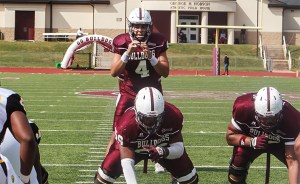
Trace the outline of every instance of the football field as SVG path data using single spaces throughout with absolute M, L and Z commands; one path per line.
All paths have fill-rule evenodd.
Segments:
M 40 145 L 41 159 L 43 164 L 49 172 L 49 184 L 93 183 L 94 174 L 104 158 L 106 145 L 110 136 L 116 98 L 118 91 L 117 79 L 105 74 L 32 74 L 10 73 L 0 73 L 1 86 L 18 92 L 23 98 L 28 118 L 34 120 L 41 130 L 42 138 Z M 274 77 L 204 76 L 170 76 L 162 81 L 165 99 L 174 104 L 183 112 L 185 124 L 183 129 L 184 145 L 199 174 L 199 183 L 208 184 L 223 184 L 227 183 L 228 164 L 233 148 L 227 145 L 225 137 L 226 128 L 231 118 L 232 104 L 236 97 L 246 92 L 255 92 L 265 86 L 271 86 L 277 88 L 285 98 L 300 111 L 300 78 Z M 139 163 L 136 167 L 139 184 L 161 184 L 170 183 L 170 177 L 169 173 L 155 174 L 153 164 L 149 161 L 147 174 L 142 173 L 143 163 Z M 248 184 L 264 184 L 265 176 L 266 155 L 261 155 L 251 166 L 248 176 Z M 271 156 L 271 167 L 270 184 L 283 184 L 288 183 L 287 170 L 284 165 Z M 125 183 L 124 177 L 120 177 L 116 183 Z

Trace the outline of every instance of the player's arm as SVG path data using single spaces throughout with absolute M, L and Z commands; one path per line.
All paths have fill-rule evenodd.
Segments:
M 176 159 L 180 158 L 183 154 L 184 153 L 184 149 L 183 140 L 181 132 L 178 132 L 170 139 L 169 146 L 162 147 L 160 146 L 144 146 L 144 148 L 148 150 L 149 156 L 150 159 L 154 162 L 158 162 L 159 159 L 163 158 L 173 160 L 171 159 Z
M 298 162 L 295 154 L 294 147 L 295 146 L 290 145 L 286 145 L 285 148 L 285 155 L 288 167 L 289 183 L 299 183 L 298 180 Z
M 21 170 L 20 168 L 21 176 L 21 180 L 25 183 L 29 183 L 29 176 L 31 172 L 34 162 L 34 160 L 36 152 L 36 142 L 32 130 L 24 113 L 20 111 L 15 111 L 10 115 L 11 129 L 13 134 L 16 139 L 20 144 L 20 156 Z
M 227 128 L 226 137 L 226 138 L 228 145 L 235 146 L 245 146 L 250 147 L 250 141 L 251 137 L 249 137 L 243 134 L 243 132 L 239 130 L 230 122 Z
M 286 148 L 286 158 L 290 153 L 293 157 L 294 156 L 292 160 L 294 161 L 291 162 L 295 165 L 293 165 L 294 169 L 293 171 L 291 169 L 291 172 L 294 172 L 293 174 L 294 176 L 292 177 L 296 179 L 294 181 L 293 183 L 300 183 L 300 134 L 299 134 L 295 141 L 295 143 L 292 150 Z M 287 170 L 289 171 L 289 175 L 290 183 L 292 183 L 291 179 L 291 177 L 290 168 Z M 288 159 L 287 157 L 287 162 L 289 166 L 289 163 Z M 296 162 L 294 159 L 296 158 Z
M 158 60 L 158 64 L 154 66 L 154 68 L 158 74 L 159 73 L 162 76 L 166 78 L 167 76 L 168 78 L 169 72 L 169 64 L 167 54 L 166 52 L 163 52 L 159 55 Z
M 226 134 L 226 138 L 228 145 L 234 146 L 238 146 L 251 147 L 254 149 L 266 149 L 268 144 L 268 135 L 263 134 L 256 137 L 251 137 L 247 136 L 240 130 L 233 125 L 234 121 L 233 118 L 231 122 L 228 126 Z
M 127 184 L 128 183 L 133 184 L 137 184 L 136 173 L 135 175 L 135 170 L 134 165 L 135 167 L 135 162 L 134 157 L 135 159 L 135 153 L 133 149 L 133 148 L 123 146 L 119 144 L 120 155 L 121 159 L 121 163 L 123 171 L 123 173 Z

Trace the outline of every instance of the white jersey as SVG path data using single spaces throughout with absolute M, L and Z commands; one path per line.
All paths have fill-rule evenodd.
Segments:
M 13 136 L 10 131 L 8 127 L 10 127 L 10 120 L 9 116 L 15 111 L 21 111 L 26 114 L 24 107 L 22 103 L 22 98 L 16 93 L 8 89 L 0 88 L 0 146 L 0 154 L 1 158 L 5 163 L 7 171 L 5 173 L 2 166 L 0 169 L 0 184 L 5 183 L 10 183 L 19 184 L 18 181 L 22 183 L 19 179 L 20 171 L 20 145 Z M 34 166 L 30 176 L 31 184 L 38 184 L 36 173 Z M 7 178 L 4 178 L 5 175 L 7 175 Z

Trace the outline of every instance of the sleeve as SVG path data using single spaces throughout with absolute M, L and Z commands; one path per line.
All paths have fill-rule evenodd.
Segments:
M 137 184 L 136 176 L 134 168 L 135 161 L 134 160 L 129 158 L 124 158 L 126 159 L 122 159 L 121 162 L 122 167 L 124 176 L 126 181 L 126 183 L 135 184 Z
M 117 138 L 118 143 L 123 146 L 126 147 L 131 147 L 131 143 L 130 145 L 131 140 L 135 140 L 136 130 L 136 126 L 135 120 L 133 116 L 131 111 L 126 111 L 122 116 L 116 126 L 115 130 Z
M 11 114 L 15 111 L 20 111 L 24 113 L 25 115 L 26 113 L 22 100 L 21 96 L 17 94 L 13 94 L 11 95 L 7 98 L 6 112 L 7 111 L 8 116 L 9 118 Z
M 122 55 L 127 49 L 126 40 L 126 34 L 123 34 L 116 36 L 113 40 L 114 53 Z
M 159 54 L 160 54 L 168 50 L 169 47 L 168 42 L 168 41 L 164 35 L 160 34 L 159 35 L 159 39 L 156 40 L 160 40 L 161 43 L 160 43 L 162 46 L 159 52 Z

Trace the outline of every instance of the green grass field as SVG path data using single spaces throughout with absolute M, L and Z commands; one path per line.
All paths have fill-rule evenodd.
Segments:
M 49 172 L 49 180 L 50 184 L 93 183 L 93 177 L 103 158 L 107 142 L 110 135 L 116 97 L 81 95 L 77 92 L 94 91 L 118 91 L 117 80 L 109 75 L 47 74 L 34 74 L 0 73 L 2 87 L 11 89 L 18 92 L 24 99 L 28 117 L 36 122 L 41 129 L 42 137 L 40 148 L 42 162 Z M 264 86 L 272 86 L 278 89 L 296 108 L 300 110 L 299 95 L 300 87 L 298 78 L 262 77 L 220 77 L 170 76 L 162 81 L 166 100 L 178 106 L 183 111 L 185 122 L 183 130 L 184 142 L 188 153 L 197 169 L 199 175 L 200 183 L 209 184 L 222 184 L 227 183 L 227 171 L 229 159 L 231 155 L 232 147 L 227 146 L 225 138 L 226 128 L 231 118 L 231 109 L 234 99 L 243 93 L 256 91 Z M 142 162 L 136 166 L 139 183 L 144 184 L 154 183 L 159 184 L 169 183 L 170 178 L 168 173 L 160 174 L 155 174 L 153 165 L 150 161 L 147 174 L 142 174 Z M 259 184 L 264 183 L 265 169 L 265 154 L 254 162 L 249 171 L 248 184 Z M 287 169 L 272 156 L 270 184 L 288 184 Z M 124 183 L 124 178 L 117 179 L 117 183 Z
M 72 42 L 8 42 L 0 41 L 0 67 L 55 67 L 57 62 L 61 62 L 65 53 Z M 199 44 L 189 44 L 186 43 L 182 44 L 170 44 L 167 52 L 170 64 L 170 68 L 174 70 L 178 69 L 193 70 L 211 70 L 212 67 L 213 49 L 216 46 L 212 44 L 203 45 Z M 230 58 L 230 71 L 264 71 L 262 60 L 259 53 L 259 48 L 255 45 L 239 44 L 241 45 L 219 45 L 220 50 L 221 66 L 223 66 L 223 59 L 226 52 Z M 75 54 L 75 59 L 71 68 L 75 68 L 78 63 L 81 68 L 89 67 L 89 59 L 88 54 L 94 50 L 92 46 L 78 53 L 82 54 Z M 300 56 L 300 46 L 289 46 L 289 50 L 291 51 L 292 63 L 292 71 L 300 70 L 299 58 Z

